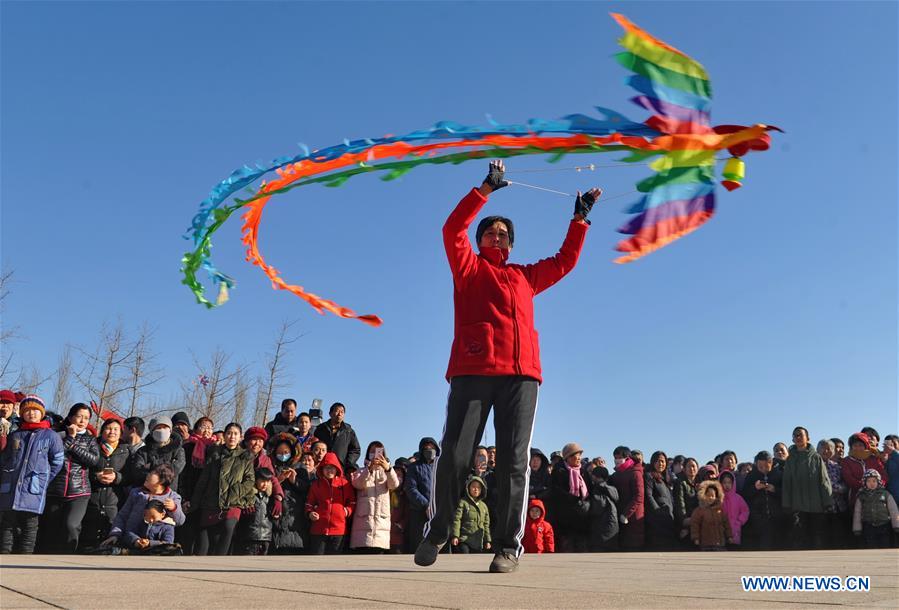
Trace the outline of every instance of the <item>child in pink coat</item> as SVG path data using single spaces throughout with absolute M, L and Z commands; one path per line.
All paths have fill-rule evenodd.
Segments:
M 733 472 L 729 471 L 723 471 L 719 477 L 719 481 L 724 489 L 724 499 L 722 505 L 722 510 L 730 524 L 732 535 L 734 545 L 741 545 L 741 534 L 742 526 L 748 521 L 749 515 L 749 508 L 746 502 L 740 494 L 738 494 L 735 488 L 735 477 Z

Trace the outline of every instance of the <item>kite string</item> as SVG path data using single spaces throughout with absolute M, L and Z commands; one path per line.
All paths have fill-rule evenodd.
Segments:
M 562 195 L 563 196 L 570 197 L 574 195 L 568 193 L 538 186 L 524 183 L 516 181 L 506 181 L 511 185 L 516 185 L 556 194 Z
M 508 181 L 509 184 L 521 186 L 552 193 L 568 197 L 573 197 L 574 195 L 560 191 L 553 190 L 538 186 L 514 181 Z M 633 194 L 639 192 L 636 188 L 610 196 L 600 196 L 600 202 L 605 202 Z
M 561 168 L 549 168 L 529 169 L 507 170 L 505 172 L 506 174 L 515 173 L 536 173 L 555 172 L 575 170 L 575 171 L 579 172 L 583 170 L 594 171 L 598 165 L 592 164 L 583 166 L 576 166 Z
M 505 174 L 524 173 L 539 173 L 554 172 L 569 171 L 573 170 L 578 172 L 585 171 L 594 171 L 598 168 L 605 168 L 624 167 L 641 168 L 645 167 L 648 163 L 620 162 L 613 162 L 602 164 L 592 164 L 581 166 L 575 166 L 560 168 L 542 168 L 505 170 Z M 727 161 L 731 157 L 715 157 L 715 161 Z

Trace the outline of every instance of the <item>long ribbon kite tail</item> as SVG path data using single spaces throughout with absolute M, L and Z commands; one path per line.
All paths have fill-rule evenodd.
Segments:
M 258 233 L 263 210 L 269 198 L 261 198 L 248 205 L 248 210 L 243 214 L 244 223 L 242 227 L 243 240 L 247 247 L 246 260 L 261 268 L 271 281 L 273 288 L 288 291 L 303 299 L 321 314 L 327 311 L 344 318 L 356 319 L 375 327 L 382 325 L 382 319 L 375 315 L 357 315 L 353 310 L 341 306 L 327 299 L 306 291 L 302 286 L 289 284 L 282 279 L 276 269 L 267 264 L 258 249 Z
M 704 67 L 685 53 L 647 33 L 621 15 L 611 15 L 626 31 L 620 42 L 626 51 L 615 56 L 620 64 L 634 73 L 627 81 L 639 94 L 630 101 L 653 114 L 645 122 L 636 122 L 615 111 L 598 106 L 599 117 L 571 113 L 558 119 L 531 119 L 521 124 L 466 125 L 446 120 L 404 135 L 352 140 L 310 152 L 304 145 L 301 154 L 277 158 L 266 164 L 241 167 L 215 186 L 200 206 L 185 237 L 193 242 L 193 250 L 182 256 L 183 283 L 189 287 L 199 303 L 210 309 L 225 303 L 236 282 L 216 268 L 211 259 L 212 237 L 235 211 L 242 210 L 241 238 L 246 248 L 246 260 L 262 270 L 277 290 L 285 290 L 301 298 L 321 314 L 330 313 L 378 327 L 382 322 L 377 315 L 362 315 L 283 279 L 280 272 L 265 260 L 259 248 L 259 231 L 264 209 L 273 197 L 312 183 L 336 188 L 357 175 L 380 172 L 384 181 L 391 181 L 420 166 L 529 155 L 545 155 L 554 163 L 569 154 L 624 152 L 623 163 L 648 163 L 655 174 L 636 184 L 643 197 L 627 210 L 634 216 L 618 230 L 628 235 L 616 248 L 625 254 L 615 262 L 633 261 L 697 229 L 714 214 L 714 200 L 716 151 L 727 149 L 737 158 L 750 150 L 765 150 L 768 146 L 767 126 L 710 126 L 711 83 Z M 735 188 L 743 176 L 742 165 L 732 160 L 726 173 L 728 188 Z M 203 269 L 220 292 L 214 302 L 205 296 L 205 288 L 196 275 Z M 264 179 L 268 180 L 244 199 L 235 197 L 236 193 Z

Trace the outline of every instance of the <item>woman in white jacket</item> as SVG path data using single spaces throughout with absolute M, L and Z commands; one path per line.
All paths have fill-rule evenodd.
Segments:
M 382 443 L 374 440 L 367 448 L 365 456 L 365 467 L 352 473 L 351 482 L 357 493 L 357 503 L 353 518 L 350 548 L 359 552 L 380 553 L 388 551 L 390 547 L 391 519 L 390 491 L 396 489 L 400 484 L 398 476 L 391 466 Z

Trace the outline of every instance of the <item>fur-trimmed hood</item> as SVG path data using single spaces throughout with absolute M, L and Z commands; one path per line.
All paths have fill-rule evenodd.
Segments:
M 723 488 L 717 480 L 708 480 L 703 482 L 698 486 L 697 495 L 700 505 L 710 508 L 720 508 L 722 504 L 724 493 Z M 713 488 L 717 493 L 711 492 Z
M 270 450 L 270 455 L 275 466 L 288 467 L 295 467 L 299 462 L 302 456 L 302 446 L 294 435 L 288 432 L 280 432 L 271 438 L 269 442 Z M 291 449 L 291 458 L 286 464 L 275 459 L 275 451 L 281 443 L 287 443 Z

